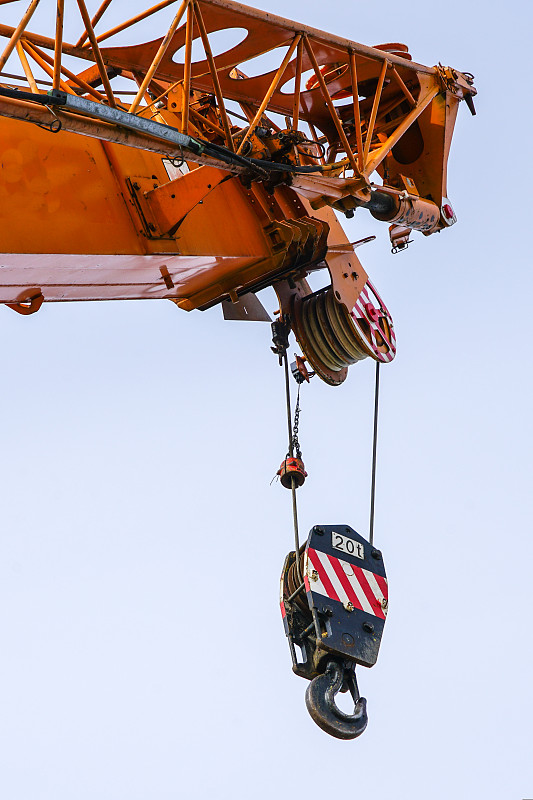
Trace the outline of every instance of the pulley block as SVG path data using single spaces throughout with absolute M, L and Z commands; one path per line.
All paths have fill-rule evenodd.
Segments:
M 297 564 L 295 552 L 290 553 L 286 558 L 281 577 L 280 606 L 291 653 L 294 673 L 313 682 L 307 692 L 306 702 L 312 717 L 327 732 L 339 738 L 356 738 L 366 726 L 366 701 L 359 697 L 354 673 L 355 665 L 370 667 L 376 663 L 388 608 L 388 589 L 382 553 L 348 525 L 317 525 L 311 530 L 306 544 L 301 548 Z M 345 715 L 334 703 L 335 694 L 350 689 L 354 702 L 354 715 Z
M 371 282 L 367 281 L 353 308 L 349 311 L 336 297 L 332 285 L 304 297 L 294 296 L 291 311 L 291 316 L 296 337 L 308 361 L 324 381 L 332 385 L 338 385 L 346 379 L 347 367 L 367 357 L 382 362 L 391 362 L 396 355 L 396 342 L 391 315 Z

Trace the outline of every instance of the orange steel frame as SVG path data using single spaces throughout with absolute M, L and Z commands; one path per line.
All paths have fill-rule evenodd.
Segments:
M 113 0 L 104 0 L 91 18 L 84 0 L 77 1 L 83 32 L 75 45 L 63 41 L 64 0 L 56 0 L 54 38 L 31 32 L 27 29 L 39 0 L 33 0 L 16 28 L 0 24 L 5 45 L 0 55 L 0 88 L 17 87 L 41 98 L 51 88 L 167 125 L 199 140 L 224 147 L 228 153 L 286 164 L 293 169 L 275 179 L 255 176 L 241 163 L 228 164 L 212 155 L 185 150 L 148 132 L 137 132 L 87 114 L 0 95 L 2 252 L 0 256 L 0 301 L 31 312 L 43 301 L 169 298 L 185 309 L 204 308 L 289 277 L 302 278 L 311 270 L 328 266 L 338 298 L 351 309 L 366 276 L 332 209 L 348 214 L 368 202 L 375 186 L 396 198 L 423 199 L 440 209 L 447 195 L 446 167 L 458 104 L 476 93 L 470 76 L 442 66 L 428 67 L 414 62 L 403 44 L 369 47 L 227 0 L 166 0 L 114 28 L 97 34 Z M 159 39 L 126 47 L 109 43 L 116 35 L 170 5 L 177 7 L 170 29 Z M 238 27 L 248 31 L 242 43 L 215 57 L 209 36 L 217 30 Z M 246 77 L 246 62 L 271 50 L 280 65 L 262 76 Z M 4 72 L 9 58 L 19 58 L 21 76 Z M 192 42 L 202 41 L 205 59 L 192 60 Z M 294 168 L 316 166 L 320 171 L 295 174 Z M 181 49 L 185 55 L 182 65 L 172 58 Z M 130 80 L 129 93 L 115 83 Z M 311 71 L 311 78 L 302 87 L 301 76 Z M 239 123 L 234 104 L 247 122 Z M 78 60 L 79 72 L 72 68 L 72 56 Z M 447 227 L 441 218 L 432 229 Z M 283 89 L 294 79 L 294 90 Z

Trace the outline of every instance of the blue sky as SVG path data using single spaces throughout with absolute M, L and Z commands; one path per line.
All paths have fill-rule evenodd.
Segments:
M 379 238 L 358 252 L 396 321 L 398 357 L 383 369 L 375 539 L 385 556 L 390 586 L 390 610 L 378 663 L 372 670 L 358 669 L 360 688 L 368 700 L 369 726 L 362 738 L 350 743 L 332 740 L 314 725 L 304 707 L 305 682 L 293 675 L 278 606 L 279 573 L 292 541 L 290 494 L 270 481 L 286 449 L 282 374 L 270 349 L 268 325 L 223 322 L 220 309 L 188 314 L 164 301 L 49 305 L 27 319 L 0 307 L 2 362 L 0 481 L 4 521 L 0 538 L 0 794 L 10 800 L 117 800 L 289 797 L 302 791 L 369 800 L 472 800 L 533 798 L 529 720 L 533 711 L 531 621 L 531 484 L 530 225 L 527 187 L 532 177 L 527 139 L 532 114 L 527 91 L 531 5 L 517 1 L 493 7 L 467 0 L 457 7 L 418 2 L 366 4 L 334 0 L 322 4 L 270 1 L 266 10 L 367 43 L 406 41 L 416 61 L 452 65 L 476 74 L 478 116 L 461 107 L 450 159 L 449 194 L 460 221 L 449 231 L 427 238 L 417 234 L 407 254 L 390 256 L 386 228 L 361 211 L 344 225 L 352 241 L 374 233 Z M 316 523 L 346 522 L 366 535 L 370 472 L 373 363 L 352 367 L 346 384 L 334 389 L 315 380 L 302 390 L 301 440 L 309 480 L 298 494 L 302 532 Z M 0 18 L 8 23 L 20 12 L 20 2 L 1 7 Z M 161 36 L 171 14 L 163 13 L 147 38 Z M 74 39 L 80 28 L 73 2 L 67 23 Z M 53 2 L 42 0 L 41 15 L 53 19 Z M 272 292 L 262 297 L 270 312 L 276 307 Z M 144 3 L 131 0 L 127 13 L 140 11 Z

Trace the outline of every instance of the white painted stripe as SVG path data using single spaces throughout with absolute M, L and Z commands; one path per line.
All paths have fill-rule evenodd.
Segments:
M 345 591 L 331 564 L 327 555 L 319 551 L 316 551 L 322 565 L 340 600 L 343 604 L 347 604 L 350 600 Z
M 373 593 L 380 603 L 380 605 L 384 597 L 378 583 L 375 578 L 374 574 L 367 570 L 362 570 L 368 582 Z
M 363 610 L 375 616 L 375 613 L 373 608 L 365 594 L 363 589 L 359 583 L 357 576 L 352 573 L 351 575 L 346 575 L 359 601 Z
M 326 597 L 329 597 L 328 593 L 326 589 L 322 583 L 319 572 L 314 568 L 311 558 L 306 550 L 306 560 L 307 568 L 305 574 L 307 575 L 309 582 L 310 590 L 319 594 Z M 311 575 L 314 569 L 317 572 L 318 576 L 317 580 L 312 580 Z M 315 559 L 318 559 L 318 555 L 317 551 L 314 551 L 316 555 L 315 554 Z
M 311 592 L 319 594 L 326 597 L 330 597 L 329 596 L 319 577 L 316 581 L 312 580 L 309 576 L 309 584 Z
M 343 570 L 362 608 L 366 612 L 376 616 L 375 611 L 353 571 L 353 565 L 341 559 L 336 559 Z M 328 576 L 340 600 L 344 605 L 349 599 L 327 555 L 315 550 L 315 558 L 319 560 L 320 564 Z M 384 596 L 374 575 L 370 570 L 361 569 L 372 592 L 386 616 L 387 608 L 383 609 L 382 602 Z M 310 557 L 307 561 L 307 573 L 311 591 L 329 598 L 328 593 L 319 576 L 317 580 L 313 581 L 310 576 L 314 568 Z
M 313 581 L 312 575 L 314 568 L 310 558 L 308 561 L 308 569 L 306 573 L 308 577 L 310 589 L 313 593 L 317 593 L 325 597 L 329 597 L 328 593 L 323 585 L 319 575 L 318 570 L 314 570 L 318 575 L 317 579 Z

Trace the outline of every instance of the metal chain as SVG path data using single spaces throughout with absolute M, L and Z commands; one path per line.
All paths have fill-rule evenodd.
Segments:
M 299 425 L 300 409 L 300 392 L 301 384 L 298 384 L 297 401 L 295 409 L 294 420 L 292 434 L 292 446 L 293 450 L 296 454 L 297 458 L 301 459 L 302 457 L 301 449 L 298 438 Z

